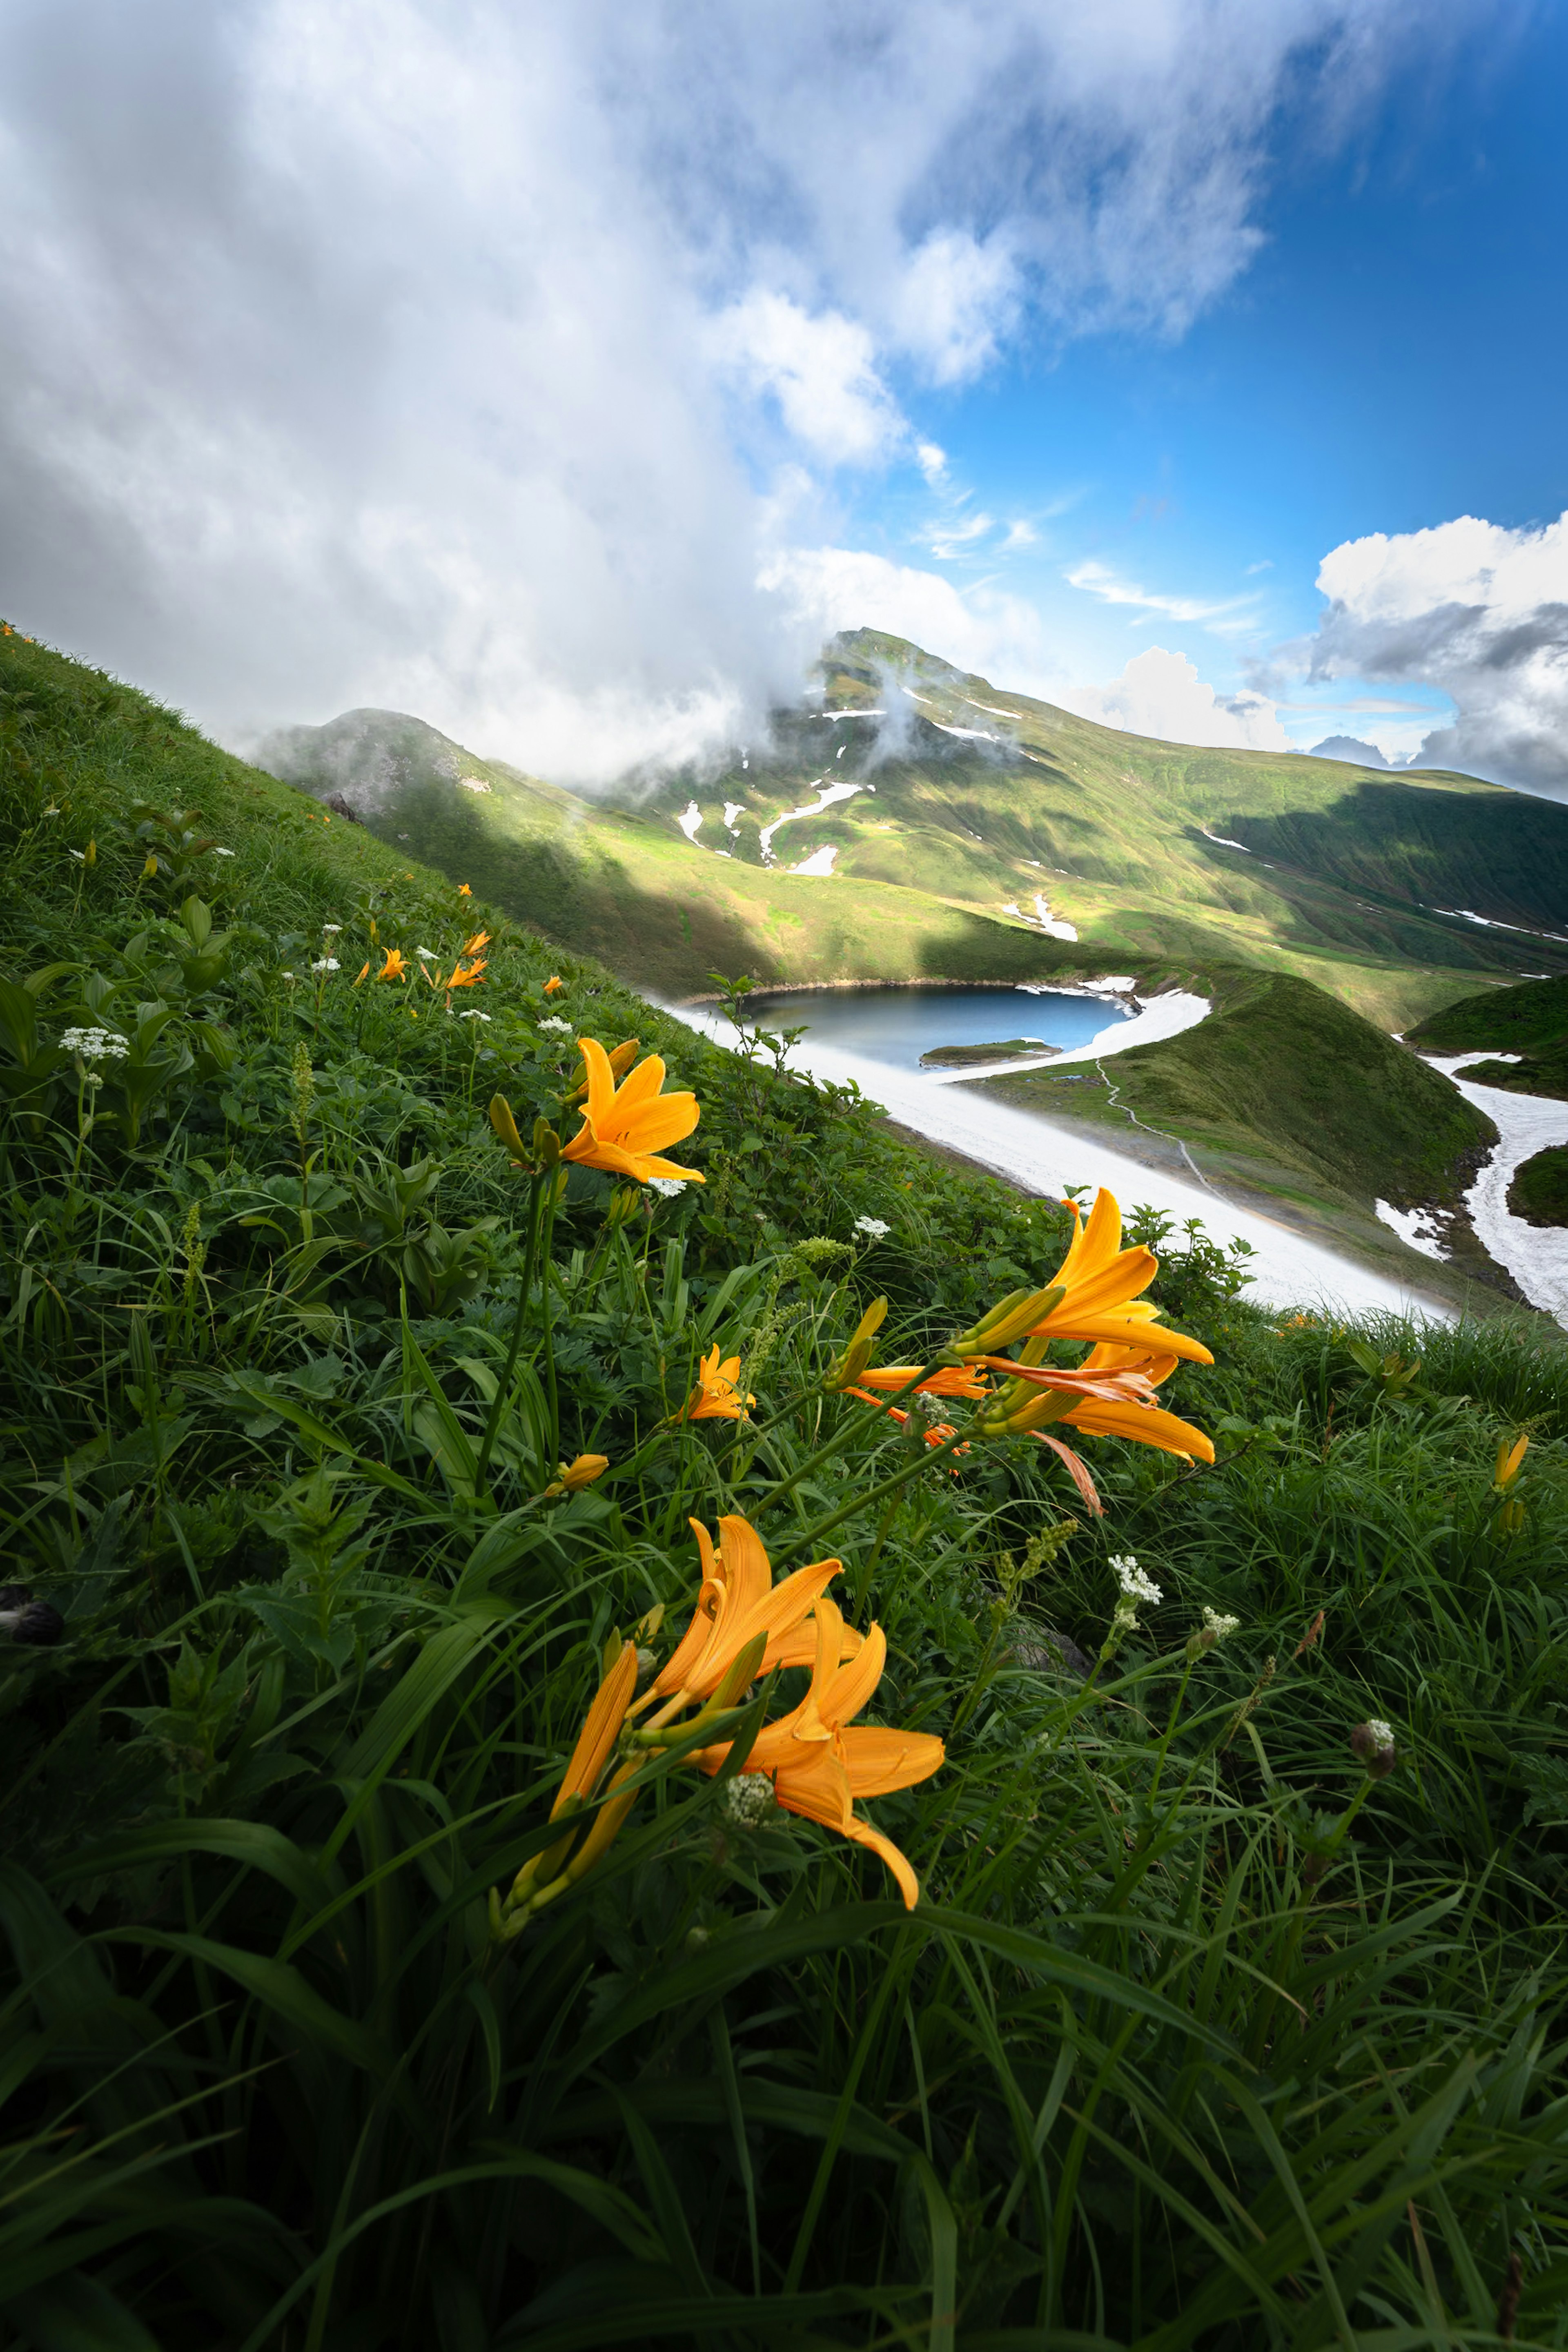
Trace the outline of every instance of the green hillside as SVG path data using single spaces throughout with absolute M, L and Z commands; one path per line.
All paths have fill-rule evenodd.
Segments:
M 1103 727 L 964 674 L 901 641 L 863 631 L 837 639 L 823 661 L 820 698 L 773 716 L 770 739 L 709 768 L 629 782 L 591 802 L 476 757 L 407 717 L 370 711 L 272 740 L 266 763 L 319 794 L 343 792 L 371 826 L 450 871 L 481 861 L 502 901 L 564 940 L 600 951 L 628 978 L 677 994 L 700 989 L 715 965 L 793 983 L 852 978 L 1010 978 L 1061 969 L 1186 970 L 1249 962 L 1313 981 L 1386 1028 L 1397 1031 L 1483 982 L 1534 970 L 1568 973 L 1568 941 L 1550 938 L 1568 903 L 1568 811 L 1460 776 L 1375 777 L 1332 761 L 1157 743 Z M 1038 896 L 1077 941 L 1050 939 L 1033 918 Z M 831 873 L 790 870 L 831 851 Z M 823 808 L 823 787 L 853 788 Z
M 1568 1098 L 1568 979 L 1529 982 L 1466 998 L 1427 1020 L 1412 1033 L 1412 1041 L 1424 1051 L 1446 1055 L 1487 1047 L 1519 1058 L 1474 1064 L 1464 1075 L 1481 1083 L 1524 1094 Z
M 1025 1073 L 973 1083 L 1015 1106 L 1051 1117 L 1086 1118 L 1114 1131 L 1106 1138 L 1175 1168 L 1183 1157 L 1226 1192 L 1249 1194 L 1386 1270 L 1413 1274 L 1409 1252 L 1371 1212 L 1375 1201 L 1448 1211 L 1451 1265 L 1422 1264 L 1419 1283 L 1474 1306 L 1469 1282 L 1497 1277 L 1460 1211 L 1462 1194 L 1497 1131 L 1445 1078 L 1327 992 L 1287 974 L 1229 968 L 1213 976 L 1214 1010 L 1208 1018 L 1174 1039 L 1125 1050 L 1096 1066 Z
M 1425 1326 L 1256 1308 L 1232 1255 L 1126 1202 L 1129 1290 L 1199 1343 L 1159 1392 L 1176 1424 L 1068 1389 L 1086 1344 L 1057 1336 L 1030 1372 L 1068 1402 L 1075 1468 L 1040 1443 L 1011 1391 L 929 1396 L 940 1423 L 842 1393 L 856 1325 L 880 1302 L 879 1360 L 937 1370 L 1009 1292 L 1074 1328 L 1115 1286 L 1079 1263 L 1062 1297 L 1063 1210 L 900 1148 L 867 1103 L 725 1053 L 497 905 L 223 752 L 131 688 L 0 633 L 0 1485 L 7 1541 L 0 1617 L 0 2345 L 29 2352 L 596 2352 L 601 2346 L 1185 2352 L 1561 2346 L 1568 2247 L 1563 1908 L 1568 1895 L 1568 1339 L 1543 1316 Z M 1235 966 L 1178 1064 L 1250 1118 L 1255 1041 L 1366 1062 L 1361 1095 L 1310 1108 L 1347 1164 L 1385 1094 L 1386 1148 L 1418 1164 L 1425 1072 L 1306 982 Z M 575 1032 L 668 1052 L 680 1159 L 706 1181 L 655 1192 L 579 1119 Z M 648 1097 L 600 1113 L 633 1147 Z

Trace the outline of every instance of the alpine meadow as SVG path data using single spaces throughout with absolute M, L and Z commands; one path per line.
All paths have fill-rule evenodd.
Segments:
M 0 2352 L 1568 2352 L 1568 0 L 137 0 L 0 1 Z
M 792 1073 L 755 1021 L 723 1052 L 492 899 L 225 754 L 142 696 L 10 633 L 4 637 L 5 1513 L 13 1586 L 3 1595 L 4 2327 L 19 2346 L 535 2347 L 632 2343 L 960 2347 L 1562 2345 L 1568 2114 L 1563 2072 L 1568 1352 L 1551 1321 L 1518 1309 L 1414 1329 L 1249 1305 L 1245 1261 L 1127 1202 L 1038 1201 L 902 1146 L 862 1099 Z

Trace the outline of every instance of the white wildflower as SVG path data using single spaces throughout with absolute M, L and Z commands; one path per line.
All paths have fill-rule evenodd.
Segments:
M 853 1228 L 874 1242 L 885 1237 L 892 1227 L 885 1222 L 871 1216 L 862 1214 L 856 1217 Z
M 1223 1641 L 1239 1629 L 1240 1621 L 1237 1616 L 1218 1612 L 1205 1603 L 1203 1611 L 1204 1631 L 1211 1635 L 1216 1643 Z
M 1396 1745 L 1396 1738 L 1393 1728 L 1386 1721 L 1380 1719 L 1369 1719 L 1364 1728 L 1370 1736 L 1370 1743 L 1375 1750 L 1382 1751 L 1392 1750 Z
M 470 1010 L 461 1013 L 458 1016 L 459 1020 L 489 1023 L 492 1017 L 488 1013 L 476 1010 Z
M 762 1773 L 743 1773 L 726 1784 L 723 1807 L 736 1826 L 754 1829 L 774 1811 L 776 1802 L 771 1782 Z
M 553 1016 L 547 1016 L 538 1021 L 538 1027 L 542 1032 L 550 1032 L 569 1035 L 572 1034 L 572 1024 L 565 1020 Z
M 330 956 L 326 956 L 313 961 L 309 967 L 313 974 L 326 974 L 340 970 L 339 960 Z
M 78 862 L 86 863 L 85 854 L 74 849 L 69 849 L 67 854 Z
M 663 1177 L 653 1177 L 648 1180 L 650 1189 L 664 1197 L 669 1198 L 677 1195 L 685 1189 L 685 1180 Z
M 440 960 L 434 951 L 423 946 L 417 946 L 414 950 L 416 957 L 426 961 L 436 961 Z
M 212 854 L 225 857 L 234 857 L 237 853 L 231 848 L 219 846 L 214 846 Z
M 1155 1605 L 1162 1600 L 1162 1590 L 1140 1569 L 1134 1555 L 1112 1556 L 1109 1565 L 1124 1593 L 1134 1602 L 1143 1601 Z
M 122 1035 L 97 1026 L 69 1028 L 63 1032 L 59 1042 L 63 1049 L 78 1055 L 85 1062 L 90 1063 L 126 1057 L 131 1050 L 128 1042 Z
M 296 981 L 297 976 L 292 971 L 285 970 L 280 972 L 279 977 L 286 982 L 292 982 Z
M 331 922 L 322 924 L 323 937 L 330 937 L 340 933 L 343 927 L 340 924 Z

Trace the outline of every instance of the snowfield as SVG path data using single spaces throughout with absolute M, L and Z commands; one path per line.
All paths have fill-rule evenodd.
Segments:
M 1507 1208 L 1507 1190 L 1518 1168 L 1542 1150 L 1568 1143 L 1568 1101 L 1518 1094 L 1466 1080 L 1458 1073 L 1479 1061 L 1518 1060 L 1518 1055 L 1473 1051 L 1453 1056 L 1423 1056 L 1432 1067 L 1448 1076 L 1462 1096 L 1493 1120 L 1500 1139 L 1464 1200 L 1479 1238 L 1493 1258 L 1511 1275 L 1529 1301 L 1568 1328 L 1568 1229 L 1536 1227 L 1511 1214 Z

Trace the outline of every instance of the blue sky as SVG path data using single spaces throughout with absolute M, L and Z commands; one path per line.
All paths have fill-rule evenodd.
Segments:
M 16 625 L 151 688 L 242 749 L 272 726 L 371 704 L 417 712 L 476 750 L 578 784 L 746 739 L 800 683 L 828 630 L 863 622 L 1115 725 L 1178 740 L 1288 750 L 1335 734 L 1568 798 L 1568 499 L 1563 443 L 1565 0 L 307 0 L 0 1 L 0 610 Z
M 1019 349 L 984 380 L 941 396 L 911 383 L 909 411 L 947 457 L 946 478 L 935 498 L 914 466 L 869 485 L 850 510 L 849 535 L 902 562 L 936 562 L 967 588 L 986 581 L 1028 600 L 1045 620 L 1048 672 L 1103 679 L 1151 643 L 1182 652 L 1223 693 L 1265 680 L 1290 740 L 1302 749 L 1333 733 L 1361 737 L 1404 759 L 1455 707 L 1439 683 L 1342 677 L 1312 684 L 1281 647 L 1309 637 L 1323 607 L 1315 575 L 1329 550 L 1371 533 L 1414 534 L 1468 513 L 1515 530 L 1552 522 L 1567 506 L 1568 155 L 1561 110 L 1568 83 L 1568 20 L 1554 7 L 1464 48 L 1443 70 L 1394 78 L 1359 134 L 1332 156 L 1303 152 L 1300 126 L 1281 123 L 1279 174 L 1257 216 L 1266 242 L 1223 297 L 1177 339 L 1124 332 Z M 1176 609 L 1106 601 L 1137 588 Z M 994 527 L 965 540 L 979 516 Z

